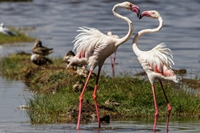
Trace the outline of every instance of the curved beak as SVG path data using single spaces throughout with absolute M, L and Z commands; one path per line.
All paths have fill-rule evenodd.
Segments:
M 138 10 L 137 16 L 140 20 L 141 17 L 141 13 L 139 8 Z
M 139 19 L 140 19 L 145 16 L 147 17 L 151 16 L 150 15 L 148 11 L 143 11 L 140 15 Z
M 131 7 L 131 11 L 136 13 L 138 18 L 139 16 L 140 18 L 140 8 L 137 6 L 132 4 Z
M 140 14 L 139 19 L 141 19 L 143 17 L 142 14 Z

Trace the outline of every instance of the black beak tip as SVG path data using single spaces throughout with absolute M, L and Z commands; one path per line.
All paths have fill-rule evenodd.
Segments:
M 140 20 L 141 18 L 141 14 L 139 9 L 138 12 L 137 16 Z

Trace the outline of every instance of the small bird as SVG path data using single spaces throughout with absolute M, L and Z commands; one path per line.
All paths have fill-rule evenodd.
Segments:
M 32 54 L 31 57 L 31 61 L 35 64 L 39 66 L 52 64 L 52 61 L 46 57 L 42 55 L 36 54 Z
M 5 27 L 4 23 L 1 23 L 0 26 L 0 32 L 4 34 L 4 35 L 13 36 L 17 36 L 17 34 L 13 32 L 9 29 Z
M 111 65 L 112 69 L 113 77 L 115 77 L 115 63 L 116 57 L 116 53 L 115 51 L 113 58 L 111 54 Z M 106 33 L 108 34 L 107 35 L 114 38 L 119 39 L 119 36 L 117 35 L 113 35 L 111 31 L 110 31 Z
M 176 83 L 179 81 L 173 71 L 171 66 L 174 64 L 173 59 L 172 51 L 168 48 L 166 46 L 163 42 L 152 49 L 148 51 L 142 51 L 138 48 L 137 43 L 139 37 L 146 33 L 152 33 L 160 31 L 163 25 L 163 20 L 159 13 L 157 11 L 153 10 L 149 11 L 143 11 L 140 17 L 140 19 L 145 16 L 148 17 L 156 19 L 160 20 L 159 21 L 159 25 L 157 28 L 151 29 L 145 29 L 138 32 L 134 38 L 132 48 L 138 59 L 138 60 L 146 73 L 151 84 L 153 95 L 154 102 L 155 108 L 155 114 L 153 130 L 156 130 L 156 126 L 157 120 L 159 114 L 156 97 L 155 91 L 154 84 L 155 79 L 158 79 L 160 83 L 161 87 L 163 91 L 164 97 L 165 97 L 168 109 L 168 115 L 167 119 L 166 128 L 168 131 L 168 126 L 170 113 L 171 111 L 171 107 L 162 84 L 161 80 L 170 80 L 175 82 Z
M 129 40 L 133 32 L 133 28 L 132 21 L 128 18 L 117 13 L 116 9 L 121 7 L 122 8 L 129 10 L 136 13 L 139 18 L 140 14 L 140 10 L 139 7 L 129 2 L 123 2 L 115 5 L 112 10 L 114 15 L 119 18 L 127 22 L 129 28 L 128 32 L 124 37 L 117 39 L 104 34 L 98 30 L 94 28 L 84 27 L 80 27 L 80 33 L 75 37 L 74 44 L 74 49 L 76 49 L 76 54 L 70 62 L 68 66 L 68 67 L 73 64 L 79 64 L 88 65 L 90 69 L 87 79 L 80 95 L 79 100 L 79 109 L 77 125 L 77 129 L 79 129 L 81 114 L 82 106 L 83 96 L 89 80 L 94 69 L 98 66 L 98 73 L 96 79 L 96 81 L 93 93 L 93 97 L 95 105 L 97 119 L 98 121 L 98 127 L 101 127 L 100 123 L 100 119 L 98 109 L 96 98 L 96 95 L 99 78 L 101 69 L 107 57 L 108 57 L 116 51 L 119 46 Z
M 37 54 L 45 56 L 51 54 L 53 52 L 53 48 L 49 48 L 42 46 L 42 42 L 39 40 L 37 40 L 33 46 L 32 48 L 32 52 L 35 54 Z
M 75 55 L 73 51 L 68 51 L 67 53 L 63 58 L 64 62 L 65 61 L 68 65 L 70 61 Z

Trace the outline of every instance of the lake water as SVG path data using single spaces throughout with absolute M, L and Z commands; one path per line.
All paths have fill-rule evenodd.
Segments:
M 52 57 L 63 57 L 68 51 L 73 49 L 73 43 L 74 37 L 79 33 L 75 31 L 81 26 L 95 27 L 104 33 L 110 31 L 122 37 L 127 33 L 128 29 L 127 23 L 113 16 L 112 7 L 118 2 L 111 0 L 59 0 L 48 0 L 48 2 L 44 0 L 34 0 L 31 2 L 19 2 L 15 3 L 9 2 L 4 2 L 0 3 L 0 22 L 3 22 L 6 26 L 10 26 L 18 28 L 33 28 L 34 30 L 25 32 L 42 41 L 45 47 L 46 46 L 54 48 L 54 53 L 49 56 Z M 199 12 L 200 2 L 197 0 L 190 1 L 184 0 L 178 2 L 170 0 L 166 1 L 152 0 L 134 0 L 134 4 L 138 5 L 142 11 L 145 10 L 151 10 L 153 9 L 159 11 L 164 21 L 164 27 L 157 33 L 144 35 L 139 40 L 138 45 L 141 50 L 149 50 L 164 41 L 168 47 L 173 51 L 175 64 L 172 68 L 179 69 L 183 68 L 187 70 L 189 77 L 200 76 L 200 62 L 199 64 L 200 56 L 199 32 L 200 30 L 200 16 Z M 26 86 L 22 83 L 18 81 L 9 81 L 0 77 L 0 132 L 77 132 L 74 124 L 50 125 L 42 125 L 38 126 L 29 124 L 29 119 L 24 110 L 17 110 L 17 106 L 25 104 L 25 100 L 31 96 L 30 92 L 26 90 Z M 117 57 L 116 61 L 118 64 L 116 68 L 117 75 L 125 71 L 129 73 L 136 73 L 142 71 L 141 67 L 136 58 L 131 46 L 133 36 L 140 30 L 146 28 L 152 28 L 157 27 L 159 21 L 148 18 L 144 18 L 140 20 L 136 17 L 136 14 L 124 9 L 118 9 L 117 12 L 131 19 L 134 25 L 134 31 L 133 35 L 129 41 L 119 47 L 117 51 Z M 126 132 L 151 133 L 152 123 L 147 123 L 143 121 L 120 122 L 112 122 L 108 125 L 103 125 L 108 128 L 99 131 L 94 128 L 98 124 L 81 125 L 82 129 L 79 131 L 82 133 L 91 132 Z M 177 120 L 170 122 L 169 129 L 169 133 L 178 133 L 199 132 L 199 121 L 190 120 L 185 122 Z M 0 47 L 0 56 L 2 57 L 21 50 L 31 53 L 31 48 L 34 43 L 23 43 L 20 47 L 16 47 L 7 45 Z M 111 74 L 110 58 L 108 58 L 105 63 L 102 71 L 107 71 L 108 74 Z M 165 132 L 165 123 L 158 123 L 158 132 Z M 109 130 L 108 127 L 120 127 L 115 130 Z M 122 2 L 121 0 L 117 1 Z

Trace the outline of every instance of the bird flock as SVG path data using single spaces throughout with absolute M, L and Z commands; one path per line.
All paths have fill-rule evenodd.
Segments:
M 171 109 L 172 109 L 162 84 L 162 80 L 169 80 L 177 83 L 178 80 L 172 69 L 172 65 L 174 65 L 172 51 L 163 43 L 159 44 L 150 50 L 148 51 L 143 51 L 138 48 L 138 41 L 141 36 L 148 33 L 152 33 L 160 31 L 163 25 L 163 20 L 161 16 L 158 11 L 152 10 L 140 12 L 140 8 L 138 6 L 126 1 L 126 2 L 119 3 L 113 6 L 112 11 L 114 16 L 126 22 L 127 22 L 129 28 L 127 34 L 121 38 L 117 35 L 113 35 L 110 31 L 106 34 L 102 33 L 102 32 L 95 28 L 87 27 L 79 27 L 78 34 L 73 41 L 74 45 L 74 49 L 66 54 L 63 59 L 67 64 L 67 68 L 73 67 L 84 67 L 86 70 L 88 65 L 89 71 L 86 76 L 87 78 L 79 98 L 79 110 L 77 124 L 77 129 L 81 128 L 80 127 L 81 115 L 83 96 L 92 73 L 95 68 L 98 67 L 98 72 L 96 78 L 96 82 L 94 87 L 93 96 L 98 124 L 99 129 L 101 126 L 98 109 L 97 102 L 97 94 L 98 85 L 101 69 L 106 59 L 114 53 L 113 59 L 111 56 L 111 63 L 113 71 L 113 77 L 115 72 L 114 72 L 116 53 L 118 47 L 130 39 L 133 33 L 133 24 L 131 20 L 125 16 L 120 15 L 116 11 L 117 8 L 123 8 L 131 12 L 135 12 L 138 18 L 141 19 L 145 17 L 156 19 L 159 21 L 158 27 L 151 29 L 144 29 L 136 33 L 132 43 L 132 48 L 139 62 L 146 73 L 150 82 L 153 95 L 155 110 L 154 122 L 153 126 L 153 130 L 156 130 L 156 125 L 159 112 L 157 104 L 154 82 L 157 78 L 160 84 L 165 98 L 168 111 L 166 126 L 167 131 L 168 130 L 168 126 Z M 53 63 L 49 58 L 45 57 L 53 52 L 53 48 L 48 48 L 43 46 L 41 41 L 37 40 L 33 46 L 32 49 L 31 61 L 35 64 L 39 66 L 52 64 Z M 16 34 L 11 32 L 10 30 L 5 27 L 2 22 L 0 30 L 3 34 L 12 36 L 16 36 Z M 76 53 L 72 52 L 75 51 Z

